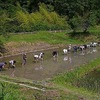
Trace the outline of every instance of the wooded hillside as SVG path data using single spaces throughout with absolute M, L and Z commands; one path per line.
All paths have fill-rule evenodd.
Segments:
M 87 31 L 87 28 L 90 26 L 100 25 L 100 0 L 62 0 L 0 0 L 0 33 L 11 32 L 20 32 L 27 31 L 44 30 L 61 30 L 70 28 L 74 31 L 81 28 L 83 31 Z

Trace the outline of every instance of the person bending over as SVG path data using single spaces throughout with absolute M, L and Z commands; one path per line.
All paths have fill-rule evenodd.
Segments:
M 15 65 L 16 61 L 14 60 L 10 60 L 9 63 L 9 68 L 15 68 L 16 66 Z
M 0 62 L 0 71 L 4 68 L 7 63 L 5 62 Z

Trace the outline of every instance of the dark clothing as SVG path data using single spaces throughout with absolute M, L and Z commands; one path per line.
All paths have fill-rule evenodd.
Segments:
M 2 69 L 5 64 L 6 63 L 1 62 L 3 63 L 0 63 L 0 70 L 2 70 Z
M 23 58 L 22 56 L 23 61 L 23 65 L 27 64 L 26 63 L 26 61 L 27 57 L 26 54 L 23 54 Z
M 83 45 L 85 50 L 86 48 L 87 50 L 87 45 Z
M 54 56 L 52 57 L 57 57 L 58 54 L 57 51 L 53 51 L 52 55 Z
M 2 68 L 5 64 L 6 63 L 0 63 L 0 68 Z
M 23 59 L 26 60 L 27 58 L 25 54 L 23 54 Z
M 76 52 L 77 52 L 78 47 L 76 46 L 73 47 L 75 53 Z

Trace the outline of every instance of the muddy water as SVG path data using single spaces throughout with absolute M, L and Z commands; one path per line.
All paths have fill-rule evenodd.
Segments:
M 96 58 L 100 58 L 100 47 L 96 48 L 87 49 L 87 50 L 82 52 L 78 51 L 77 53 L 70 53 L 66 55 L 63 54 L 62 49 L 55 49 L 57 50 L 59 54 L 57 59 L 53 59 L 52 55 L 52 51 L 53 51 L 55 50 L 42 51 L 45 53 L 44 58 L 44 60 L 42 61 L 34 62 L 33 56 L 34 54 L 38 54 L 40 52 L 32 53 L 27 54 L 27 62 L 25 66 L 22 66 L 22 55 L 21 55 L 10 57 L 0 59 L 2 61 L 7 61 L 7 62 L 12 59 L 16 60 L 17 61 L 16 66 L 16 68 L 15 69 L 11 68 L 10 69 L 6 68 L 6 70 L 4 71 L 0 71 L 0 74 L 12 76 L 10 77 L 17 77 L 29 79 L 36 80 L 42 80 L 46 79 L 51 78 L 55 75 L 57 75 L 59 73 L 65 72 L 79 66 L 80 65 L 87 63 L 92 60 Z M 5 66 L 7 67 L 9 66 Z

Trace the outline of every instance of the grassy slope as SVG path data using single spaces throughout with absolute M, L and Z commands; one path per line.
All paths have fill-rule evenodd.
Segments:
M 40 42 L 41 41 L 52 44 L 70 44 L 68 43 L 76 44 L 83 43 L 84 40 L 82 39 L 86 37 L 83 36 L 79 37 L 78 35 L 77 38 L 73 37 L 69 37 L 68 32 L 67 31 L 63 32 L 59 32 L 55 33 L 55 32 L 40 31 L 32 34 L 16 34 L 18 33 L 14 34 L 11 34 L 9 38 L 7 39 L 3 38 L 5 37 L 0 36 L 0 40 L 4 42 L 4 43 L 13 42 L 11 41 L 16 42 L 24 42 L 22 41 L 27 42 L 34 42 L 32 43 L 36 42 Z M 100 27 L 99 26 L 95 28 L 90 28 L 89 31 L 91 33 L 94 35 L 99 34 L 100 36 Z
M 2 88 L 1 86 L 1 82 L 2 84 L 3 82 L 4 87 L 5 88 L 3 88 L 5 92 L 3 98 L 4 96 L 5 100 L 48 100 L 46 99 L 55 100 L 59 100 L 57 99 L 61 100 L 65 100 L 66 97 L 68 100 L 77 100 L 79 97 L 76 95 L 72 94 L 68 92 L 66 92 L 62 90 L 60 90 L 56 88 L 56 89 L 52 87 L 45 87 L 43 88 L 47 91 L 44 92 L 28 88 L 24 87 L 22 87 L 18 85 L 13 84 L 13 82 L 19 83 L 19 82 L 23 84 L 23 83 L 26 84 L 31 85 L 29 86 L 34 86 L 34 84 L 29 80 L 30 81 L 23 79 L 25 80 L 20 80 L 19 78 L 19 80 L 16 78 L 10 78 L 6 76 L 2 76 L 0 75 L 1 80 L 0 81 L 0 88 Z M 12 81 L 12 83 L 7 83 L 7 82 L 5 83 L 4 81 L 2 82 L 2 78 L 4 80 Z M 41 84 L 41 82 L 37 83 L 39 82 L 36 83 Z M 38 86 L 37 84 L 36 88 Z M 0 96 L 1 98 L 1 93 Z
M 83 43 L 81 41 L 73 38 L 68 37 L 66 34 L 66 32 L 54 33 L 45 32 L 41 31 L 43 32 L 38 32 L 35 34 L 22 34 L 10 35 L 10 37 L 6 40 L 5 41 L 4 37 L 0 36 L 0 39 L 5 43 L 13 41 L 16 42 L 24 42 L 22 41 L 29 42 L 40 42 L 41 41 L 52 44 L 64 44 L 68 43 L 66 44 L 71 43 L 77 44 L 78 43 Z
M 84 65 L 83 65 L 80 67 L 74 70 L 73 70 L 70 72 L 65 73 L 57 76 L 53 79 L 53 81 L 56 85 L 58 88 L 63 89 L 69 89 L 72 94 L 74 93 L 75 94 L 81 95 L 79 94 L 84 95 L 82 96 L 88 98 L 88 100 L 99 100 L 100 96 L 100 95 L 99 95 L 93 91 L 91 91 L 81 87 L 76 87 L 73 85 L 71 84 L 76 84 L 73 82 L 75 82 L 85 75 L 86 74 L 87 74 L 96 68 L 100 67 L 100 59 L 97 59 L 93 61 L 88 64 Z

